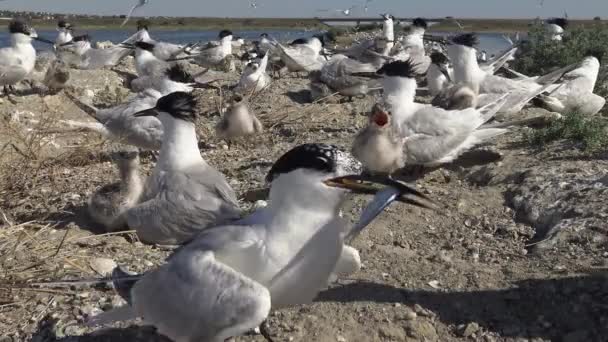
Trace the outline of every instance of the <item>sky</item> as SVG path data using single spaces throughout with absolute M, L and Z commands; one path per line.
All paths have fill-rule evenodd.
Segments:
M 368 5 L 368 12 L 364 13 L 365 0 L 149 0 L 148 4 L 136 11 L 135 16 L 187 16 L 210 17 L 319 17 L 344 16 L 338 10 L 356 6 L 350 16 L 375 16 L 380 13 L 389 12 L 398 17 L 414 17 L 441 18 L 447 16 L 466 18 L 526 18 L 563 16 L 564 12 L 568 13 L 569 18 L 591 18 L 598 16 L 608 19 L 608 0 L 415 0 L 371 0 Z M 102 15 L 125 14 L 137 0 L 0 0 L 0 9 L 11 10 L 43 11 L 63 13 L 98 14 Z M 250 1 L 256 1 L 258 5 L 255 9 L 249 6 Z

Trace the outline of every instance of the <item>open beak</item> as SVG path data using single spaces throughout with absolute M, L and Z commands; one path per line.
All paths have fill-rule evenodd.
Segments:
M 134 44 L 128 43 L 121 43 L 120 42 L 119 47 L 128 49 L 132 49 L 134 50 L 136 48 Z
M 158 116 L 158 111 L 155 109 L 157 108 L 150 108 L 133 114 L 133 116 L 137 117 L 152 116 Z

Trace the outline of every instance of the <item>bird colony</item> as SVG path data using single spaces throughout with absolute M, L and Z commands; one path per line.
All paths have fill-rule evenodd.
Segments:
M 180 342 L 219 342 L 248 335 L 271 341 L 279 340 L 267 322 L 283 309 L 297 307 L 304 311 L 326 289 L 340 288 L 363 270 L 387 275 L 384 262 L 367 263 L 356 237 L 387 224 L 383 217 L 450 215 L 452 197 L 424 189 L 417 183 L 429 174 L 441 174 L 469 153 L 491 148 L 495 141 L 518 127 L 521 111 L 535 105 L 549 110 L 554 121 L 576 108 L 585 116 L 596 115 L 605 104 L 605 99 L 593 93 L 602 57 L 590 50 L 582 61 L 542 75 L 521 75 L 508 66 L 518 56 L 519 41 L 491 58 L 477 51 L 478 37 L 473 32 L 437 37 L 427 34 L 427 21 L 418 17 L 405 28 L 394 25 L 391 14 L 384 14 L 382 30 L 374 37 L 339 46 L 328 32 L 283 43 L 264 33 L 256 41 L 246 42 L 227 29 L 219 31 L 217 41 L 179 45 L 154 39 L 148 21 L 137 21 L 137 32 L 117 45 L 96 46 L 89 35 L 77 35 L 71 22 L 59 21 L 55 41 L 40 37 L 27 22 L 15 19 L 9 23 L 10 45 L 0 49 L 0 84 L 3 88 L 2 106 L 16 111 L 33 92 L 44 98 L 59 98 L 74 112 L 54 124 L 72 135 L 101 136 L 105 144 L 84 146 L 92 153 L 105 153 L 119 177 L 109 177 L 83 201 L 86 224 L 99 226 L 101 236 L 128 236 L 127 243 L 168 251 L 165 261 L 111 264 L 101 278 L 40 276 L 31 278 L 7 277 L 15 287 L 45 289 L 52 293 L 103 285 L 118 297 L 118 302 L 83 314 L 75 324 L 95 333 L 119 322 L 138 322 L 170 340 Z M 251 171 L 265 190 L 250 208 L 239 194 L 252 190 L 235 179 L 237 174 L 207 157 L 223 154 L 236 159 L 235 151 L 257 165 Z M 117 74 L 124 83 L 115 90 L 129 95 L 103 104 L 77 78 L 101 70 Z M 246 153 L 256 145 L 273 146 L 268 131 L 290 137 L 274 159 L 250 160 Z M 327 136 L 310 141 L 310 133 L 286 127 L 286 122 L 310 121 Z M 411 339 L 386 331 L 380 334 L 380 340 L 438 340 L 419 326 Z M 551 20 L 545 25 L 555 44 L 560 44 L 565 33 L 563 20 Z M 352 121 L 349 128 L 341 132 L 348 144 L 334 145 L 336 116 Z M 277 92 L 285 95 L 279 112 L 256 104 Z M 349 108 L 324 115 L 324 122 L 307 108 Z M 213 129 L 200 130 L 199 123 L 217 115 Z M 38 53 L 31 44 L 36 39 L 53 47 Z M 40 305 L 40 319 L 55 308 L 51 302 Z M 285 86 L 290 78 L 306 86 L 300 91 Z M 406 321 L 425 314 L 425 309 L 407 312 Z M 462 334 L 474 335 L 479 327 L 465 325 Z M 35 127 L 36 119 L 20 118 L 25 126 Z M 443 286 L 429 275 L 429 285 L 437 290 Z M 350 114 L 356 104 L 365 106 L 361 113 Z M 393 254 L 405 264 L 409 254 Z M 347 206 L 357 193 L 359 206 Z M 352 337 L 353 341 L 376 340 Z M 347 341 L 341 334 L 333 340 Z M 313 336 L 314 328 L 302 334 Z M 352 122 L 363 114 L 359 125 Z M 458 244 L 453 239 L 442 244 Z

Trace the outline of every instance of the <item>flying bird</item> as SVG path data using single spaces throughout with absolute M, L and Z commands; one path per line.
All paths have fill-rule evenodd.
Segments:
M 145 5 L 150 1 L 148 0 L 137 0 L 136 4 L 131 8 L 129 12 L 126 16 L 125 21 L 124 19 L 123 23 L 119 26 L 122 27 L 127 23 L 131 16 L 134 12 L 137 9 L 144 6 Z

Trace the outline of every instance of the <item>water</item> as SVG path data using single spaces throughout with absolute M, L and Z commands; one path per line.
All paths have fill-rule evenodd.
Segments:
M 191 42 L 217 40 L 218 30 L 152 30 L 150 34 L 156 40 L 178 44 L 182 44 Z M 319 32 L 314 31 L 294 30 L 248 30 L 244 31 L 235 31 L 234 35 L 239 36 L 247 40 L 255 40 L 259 39 L 260 34 L 265 32 L 280 41 L 287 41 L 302 37 L 308 37 Z M 510 46 L 502 36 L 502 34 L 492 33 L 478 33 L 480 44 L 478 50 L 484 50 L 488 53 L 488 57 L 502 51 Z M 133 34 L 133 30 L 121 30 L 105 29 L 103 30 L 90 30 L 86 32 L 91 35 L 93 41 L 111 41 L 114 43 L 119 43 Z M 56 30 L 38 30 L 39 37 L 43 37 L 54 41 L 57 34 Z M 7 32 L 0 32 L 0 46 L 5 46 L 9 44 L 9 36 Z M 35 42 L 35 47 L 40 50 L 49 49 L 49 45 Z M 438 32 L 432 34 L 448 35 L 450 32 Z
M 150 31 L 151 38 L 160 41 L 181 44 L 192 42 L 217 40 L 219 30 L 155 30 Z M 310 36 L 319 32 L 316 31 L 292 30 L 246 30 L 244 31 L 234 31 L 234 36 L 239 36 L 247 40 L 258 40 L 261 34 L 265 32 L 280 41 L 294 40 L 295 38 Z M 119 43 L 135 33 L 133 30 L 125 30 L 103 29 L 101 30 L 87 30 L 86 32 L 91 36 L 93 41 L 111 41 L 114 43 Z M 39 36 L 54 41 L 57 35 L 57 31 L 53 29 L 51 30 L 37 30 Z M 6 32 L 0 32 L 0 46 L 5 46 L 9 44 L 9 34 Z M 49 45 L 38 42 L 33 43 L 38 50 L 49 49 Z

